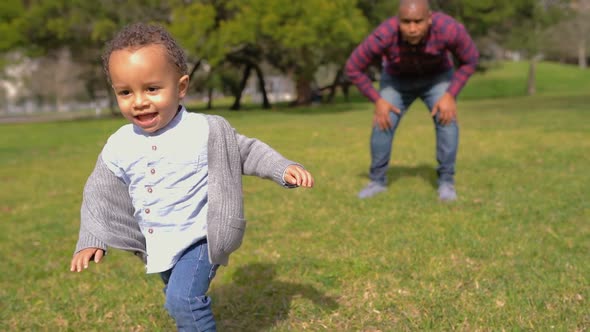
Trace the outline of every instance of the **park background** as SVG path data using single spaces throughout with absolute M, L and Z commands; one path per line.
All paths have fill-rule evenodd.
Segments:
M 268 181 L 244 177 L 245 211 L 249 223 L 244 243 L 213 281 L 211 293 L 220 331 L 549 331 L 587 331 L 590 327 L 590 205 L 590 176 L 586 170 L 590 151 L 590 78 L 587 67 L 590 32 L 590 1 L 513 0 L 509 1 L 432 1 L 432 6 L 458 18 L 471 33 L 482 54 L 480 67 L 461 94 L 458 105 L 461 130 L 457 185 L 460 201 L 449 205 L 438 204 L 435 193 L 434 130 L 425 107 L 417 101 L 405 118 L 396 138 L 387 194 L 360 202 L 355 195 L 367 181 L 368 152 L 372 107 L 342 75 L 342 65 L 352 50 L 382 20 L 396 13 L 397 1 L 260 0 L 224 1 L 4 1 L 0 5 L 1 56 L 0 123 L 0 253 L 0 331 L 167 331 L 175 328 L 164 309 L 160 278 L 145 274 L 142 264 L 133 255 L 113 250 L 103 262 L 78 275 L 67 270 L 77 237 L 82 187 L 108 135 L 126 122 L 118 114 L 100 65 L 100 53 L 105 43 L 121 26 L 138 20 L 162 23 L 177 37 L 189 55 L 192 82 L 187 107 L 192 111 L 223 115 L 243 134 L 263 140 L 291 159 L 302 162 L 317 178 L 313 190 L 285 190 Z M 370 71 L 378 79 L 378 64 Z

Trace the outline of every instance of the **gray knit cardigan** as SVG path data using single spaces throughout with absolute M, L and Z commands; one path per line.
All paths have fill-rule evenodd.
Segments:
M 237 133 L 223 117 L 211 115 L 207 115 L 209 126 L 208 149 L 208 192 L 207 235 L 210 263 L 215 264 L 228 265 L 229 255 L 241 245 L 246 225 L 243 209 L 242 182 L 242 174 L 256 176 L 273 180 L 285 187 L 293 187 L 283 181 L 283 173 L 288 166 L 296 163 L 286 159 L 266 144 L 256 139 L 246 137 Z M 114 175 L 107 167 L 99 156 L 95 167 L 84 187 L 79 237 L 75 252 L 92 247 L 105 250 L 110 247 L 132 252 L 146 262 L 147 258 L 144 235 L 140 232 L 138 223 L 133 216 L 134 210 L 127 185 Z M 178 144 L 190 144 L 185 141 Z

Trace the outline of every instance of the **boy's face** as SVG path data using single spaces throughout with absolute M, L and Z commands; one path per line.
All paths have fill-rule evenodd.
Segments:
M 148 133 L 153 133 L 167 125 L 175 116 L 181 99 L 186 95 L 189 80 L 187 75 L 181 76 L 168 58 L 162 45 L 153 44 L 136 49 L 129 48 L 115 51 L 110 55 L 108 69 L 119 107 L 122 113 L 129 121 Z

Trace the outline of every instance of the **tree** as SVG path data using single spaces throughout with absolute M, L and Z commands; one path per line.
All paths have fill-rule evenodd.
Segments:
M 587 60 L 588 55 L 587 51 L 590 44 L 590 0 L 574 0 L 569 4 L 570 8 L 567 17 L 554 26 L 550 27 L 547 31 L 547 40 L 550 45 L 554 45 L 556 47 L 547 48 L 547 52 L 550 56 L 554 56 L 563 59 L 577 59 L 578 68 L 584 69 L 588 67 Z
M 0 37 L 0 54 L 6 54 L 24 45 L 23 38 L 18 28 L 22 21 L 22 17 L 24 13 L 24 7 L 20 0 L 7 0 L 0 2 Z M 5 57 L 0 60 L 0 69 L 2 69 L 6 63 L 7 59 Z
M 588 67 L 587 60 L 588 55 L 587 50 L 590 45 L 590 0 L 579 0 L 577 1 L 573 1 L 571 5 L 575 12 L 575 16 L 573 20 L 574 31 L 572 35 L 578 36 L 577 45 L 578 64 L 580 68 L 584 69 Z
M 101 60 L 100 56 L 105 43 L 123 26 L 135 21 L 139 17 L 146 21 L 166 22 L 170 14 L 170 1 L 142 0 L 119 1 L 111 0 L 86 1 L 82 0 L 44 0 L 21 2 L 24 8 L 18 19 L 12 25 L 16 30 L 18 45 L 29 55 L 35 57 L 53 56 L 57 52 L 65 50 L 70 54 L 74 62 L 88 69 L 84 71 L 85 79 L 92 83 L 87 89 L 100 89 L 108 92 L 112 113 L 116 114 L 112 92 L 103 72 L 91 68 L 101 68 Z M 97 86 L 96 82 L 103 82 L 102 87 Z
M 519 51 L 530 61 L 527 88 L 527 94 L 535 94 L 536 63 L 540 57 L 541 51 L 548 47 L 545 31 L 550 26 L 557 22 L 564 10 L 564 0 L 482 0 L 478 1 L 460 0 L 445 1 L 441 0 L 433 0 L 433 9 L 439 9 L 453 16 L 464 24 L 476 42 L 484 40 L 488 40 L 508 48 Z
M 230 0 L 230 6 L 236 10 L 235 16 L 223 25 L 220 34 L 223 45 L 229 51 L 242 49 L 248 45 L 257 48 L 264 60 L 285 74 L 292 77 L 296 84 L 297 95 L 294 105 L 308 104 L 311 100 L 311 87 L 316 71 L 321 65 L 331 63 L 343 63 L 353 48 L 367 33 L 367 20 L 356 6 L 356 0 L 303 0 L 295 2 L 288 0 Z
M 368 21 L 370 27 L 376 27 L 386 19 L 397 14 L 399 4 L 399 0 L 381 1 L 383 0 L 358 0 L 357 6 L 362 12 Z
M 434 0 L 432 6 L 434 10 L 439 10 L 445 12 L 464 24 L 468 30 L 471 36 L 475 39 L 487 35 L 515 13 L 517 7 L 514 5 L 520 0 L 480 0 L 476 1 L 462 0 L 455 0 L 451 1 L 441 0 Z
M 231 109 L 238 110 L 241 106 L 241 97 L 249 76 L 252 71 L 256 73 L 263 96 L 263 108 L 270 108 L 271 106 L 266 93 L 263 74 L 260 64 L 262 59 L 261 50 L 257 45 L 248 42 L 238 43 L 231 48 L 227 48 L 223 38 L 225 24 L 234 18 L 238 8 L 227 1 L 199 1 L 179 6 L 173 11 L 172 20 L 169 26 L 171 31 L 180 41 L 188 51 L 190 57 L 197 60 L 198 65 L 204 58 L 212 68 L 208 79 L 200 84 L 210 91 L 214 88 L 222 91 L 226 90 L 231 92 L 235 99 Z M 243 75 L 240 80 L 226 71 L 242 71 Z M 196 72 L 196 65 L 191 72 Z M 210 100 L 207 107 L 211 107 Z
M 520 0 L 514 4 L 516 9 L 515 14 L 506 21 L 503 27 L 504 31 L 504 44 L 509 47 L 515 50 L 520 50 L 529 61 L 529 71 L 526 90 L 528 95 L 532 95 L 536 93 L 536 65 L 540 58 L 542 50 L 547 47 L 546 41 L 547 37 L 545 32 L 548 27 L 557 23 L 564 12 L 564 2 L 559 0 Z

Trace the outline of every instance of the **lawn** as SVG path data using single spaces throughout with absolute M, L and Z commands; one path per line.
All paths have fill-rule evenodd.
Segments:
M 510 91 L 520 89 L 519 75 L 527 66 L 510 64 L 476 76 L 459 105 L 461 133 L 457 170 L 458 202 L 440 205 L 435 196 L 434 131 L 426 109 L 418 102 L 404 119 L 397 133 L 387 193 L 368 200 L 357 200 L 356 194 L 367 182 L 369 128 L 372 110 L 369 103 L 337 104 L 307 109 L 239 112 L 217 111 L 243 134 L 263 140 L 289 158 L 303 163 L 316 176 L 316 188 L 286 190 L 267 180 L 244 177 L 245 210 L 249 225 L 242 247 L 230 258 L 230 265 L 219 270 L 210 290 L 219 331 L 549 331 L 587 331 L 590 327 L 590 175 L 587 168 L 590 152 L 590 74 L 548 64 L 539 67 L 539 96 L 496 98 L 492 81 L 504 76 Z M 0 331 L 169 331 L 175 329 L 163 306 L 162 284 L 157 275 L 146 275 L 140 261 L 130 254 L 113 249 L 102 263 L 80 274 L 67 271 L 77 237 L 82 188 L 108 135 L 125 122 L 121 118 L 1 125 L 0 156 L 0 221 L 4 230 L 0 234 Z M 563 77 L 571 77 L 572 88 L 564 89 Z M 542 84 L 558 80 L 553 91 Z

